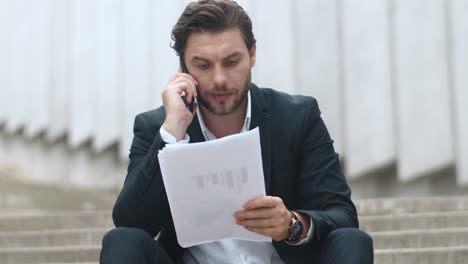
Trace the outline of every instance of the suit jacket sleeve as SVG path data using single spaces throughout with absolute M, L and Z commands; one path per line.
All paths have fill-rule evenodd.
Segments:
M 333 143 L 323 121 L 320 116 L 320 112 L 316 100 L 312 98 L 309 102 L 304 117 L 303 128 L 301 132 L 302 144 L 301 163 L 300 161 L 298 190 L 302 209 L 297 211 L 310 215 L 313 221 L 313 239 L 319 239 L 324 235 L 333 230 L 338 228 L 349 227 L 358 227 L 358 221 L 355 207 L 350 198 L 351 192 L 343 174 L 339 161 L 339 156 L 334 150 Z
M 113 211 L 113 218 L 114 222 L 117 227 L 135 227 L 140 228 L 150 233 L 154 238 L 168 222 L 171 217 L 166 194 L 161 174 L 157 155 L 159 151 L 164 145 L 158 128 L 162 125 L 158 123 L 156 131 L 150 127 L 149 123 L 144 114 L 140 114 L 135 118 L 134 129 L 134 137 L 130 151 L 130 160 L 127 174 L 123 188 L 115 204 Z

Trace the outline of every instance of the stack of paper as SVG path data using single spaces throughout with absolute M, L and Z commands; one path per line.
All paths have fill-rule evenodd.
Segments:
M 165 187 L 175 226 L 178 242 L 183 248 L 227 238 L 236 238 L 257 241 L 271 241 L 271 238 L 246 230 L 235 222 L 234 213 L 243 209 L 243 205 L 249 200 L 260 197 L 265 196 L 265 188 L 261 155 L 259 128 L 250 131 L 207 142 L 188 144 L 169 144 L 159 152 L 158 157 Z

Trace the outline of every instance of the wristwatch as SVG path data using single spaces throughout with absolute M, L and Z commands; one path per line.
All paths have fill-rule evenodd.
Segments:
M 295 214 L 291 211 L 290 210 L 291 215 L 291 219 L 290 224 L 288 230 L 288 238 L 284 240 L 286 240 L 288 242 L 298 242 L 303 232 L 303 225 L 301 221 L 299 221 Z

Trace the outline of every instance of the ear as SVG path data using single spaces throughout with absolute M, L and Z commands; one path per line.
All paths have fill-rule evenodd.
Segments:
M 252 47 L 249 53 L 250 57 L 250 68 L 253 68 L 255 64 L 256 60 L 256 44 L 255 42 L 252 46 Z

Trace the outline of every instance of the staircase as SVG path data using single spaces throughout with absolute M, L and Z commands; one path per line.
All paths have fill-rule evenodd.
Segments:
M 67 190 L 43 185 L 8 182 L 0 178 L 0 263 L 97 263 L 99 259 L 101 240 L 105 233 L 113 227 L 111 216 L 111 209 L 116 194 L 71 189 Z M 356 200 L 361 227 L 373 237 L 375 252 L 375 263 L 380 264 L 396 263 L 401 264 L 435 264 L 468 263 L 468 196 L 448 197 L 402 199 L 380 199 Z
M 55 185 L 38 183 L 26 178 L 22 178 L 20 173 L 9 169 L 0 168 L 0 264 L 45 263 L 98 263 L 102 238 L 107 231 L 113 227 L 111 213 L 111 209 L 117 195 L 117 191 L 110 191 L 83 189 L 72 187 L 65 188 L 61 185 Z
M 457 197 L 438 197 L 411 199 L 381 199 L 359 200 L 355 202 L 358 209 L 361 228 L 369 233 L 373 237 L 375 253 L 375 263 L 380 264 L 398 263 L 403 264 L 457 264 L 468 263 L 468 197 L 461 196 Z

